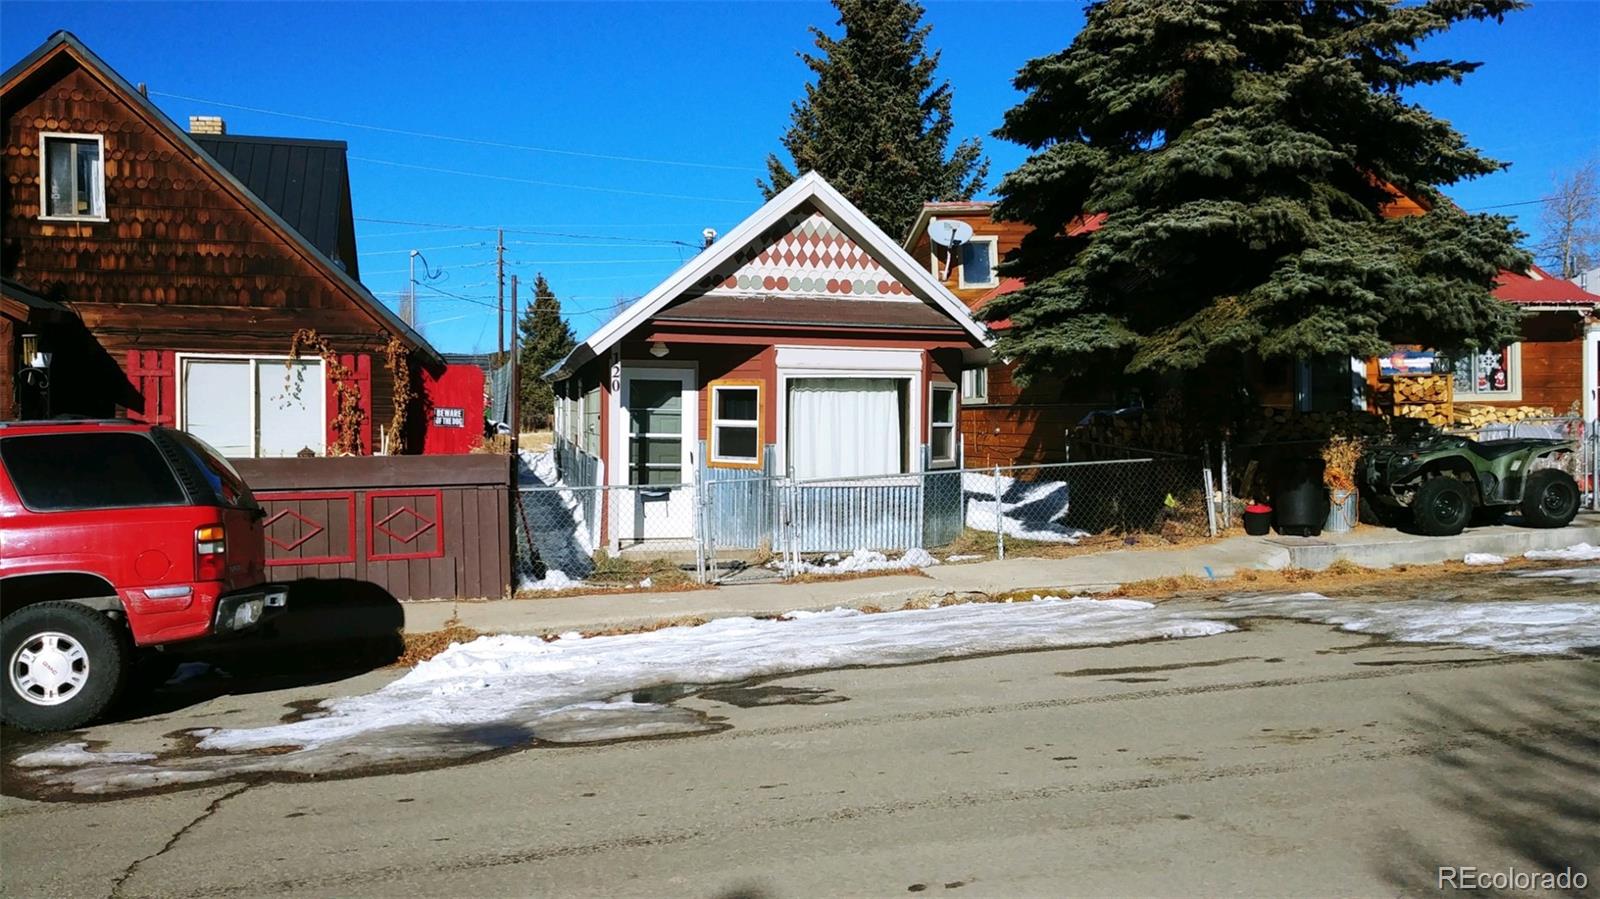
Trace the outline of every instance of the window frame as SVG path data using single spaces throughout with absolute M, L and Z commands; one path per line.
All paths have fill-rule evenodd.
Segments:
M 763 460 L 766 430 L 765 397 L 765 383 L 759 379 L 717 379 L 706 384 L 707 403 L 708 441 L 707 467 L 756 470 L 763 468 Z M 756 454 L 754 458 L 744 457 L 725 457 L 720 454 L 720 443 L 718 439 L 718 427 L 725 420 L 719 415 L 718 394 L 721 389 L 754 389 L 756 393 L 756 418 L 752 420 L 746 419 L 728 419 L 729 426 L 747 428 L 753 424 L 756 432 Z
M 948 381 L 930 381 L 928 396 L 928 425 L 927 435 L 929 468 L 953 467 L 959 463 L 960 450 L 958 444 L 961 402 L 961 389 L 958 385 Z M 938 423 L 935 418 L 938 407 L 936 396 L 941 391 L 948 391 L 951 395 L 950 407 L 951 419 L 948 423 Z M 937 429 L 948 429 L 950 433 L 949 456 L 939 456 L 935 454 L 933 435 Z
M 978 243 L 987 243 L 990 247 L 990 255 L 989 276 L 988 280 L 981 282 L 975 282 L 968 279 L 964 258 L 956 260 L 959 269 L 958 276 L 958 289 L 971 289 L 992 288 L 999 285 L 999 277 L 997 269 L 999 263 L 998 254 L 998 235 L 975 235 L 972 239 L 961 244 L 963 251 L 966 246 Z
M 963 367 L 960 394 L 961 404 L 987 404 L 989 400 L 989 366 Z M 975 376 L 974 381 L 981 381 L 981 390 L 968 394 L 968 379 L 969 375 Z
M 39 213 L 38 220 L 50 222 L 108 222 L 107 212 L 108 202 L 106 190 L 108 180 L 106 164 L 107 160 L 104 135 L 97 134 L 45 131 L 39 134 Z M 94 141 L 97 145 L 100 161 L 99 166 L 101 207 L 98 214 L 72 215 L 57 215 L 49 213 L 49 166 L 48 143 L 51 139 L 73 141 Z
M 1452 392 L 1458 397 L 1465 397 L 1469 401 L 1506 402 L 1520 402 L 1522 398 L 1522 341 L 1514 341 L 1505 346 L 1508 370 L 1507 389 L 1502 391 L 1474 391 L 1462 392 L 1454 387 L 1455 366 L 1459 359 L 1446 355 L 1450 365 L 1444 373 L 1452 379 Z M 1473 350 L 1468 355 L 1472 365 L 1471 378 L 1475 386 L 1477 378 L 1477 367 L 1484 350 Z
M 259 409 L 260 398 L 258 392 L 260 363 L 266 362 L 281 366 L 288 361 L 316 364 L 322 371 L 323 387 L 315 401 L 323 440 L 322 454 L 326 457 L 330 443 L 327 397 L 330 376 L 326 362 L 319 356 L 300 357 L 292 360 L 288 355 L 232 353 L 185 353 L 175 353 L 174 362 L 174 427 L 187 433 L 184 367 L 189 360 L 246 362 L 250 364 L 251 401 L 249 405 L 252 455 L 244 458 L 280 458 L 260 456 Z

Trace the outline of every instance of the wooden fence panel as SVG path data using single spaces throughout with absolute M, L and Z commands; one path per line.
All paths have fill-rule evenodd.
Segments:
M 511 460 L 505 456 L 481 454 L 456 456 L 335 457 L 233 460 L 264 508 L 269 574 L 274 580 L 344 577 L 372 581 L 400 599 L 496 597 L 510 592 L 512 551 L 509 493 L 513 488 Z

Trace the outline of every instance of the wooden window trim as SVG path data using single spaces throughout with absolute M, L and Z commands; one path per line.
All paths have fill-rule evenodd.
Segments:
M 720 379 L 711 381 L 706 385 L 708 430 L 707 435 L 707 466 L 713 468 L 757 470 L 762 468 L 766 431 L 765 382 L 759 379 Z M 717 405 L 717 391 L 723 388 L 752 389 L 756 390 L 756 456 L 753 460 L 719 458 L 717 451 L 717 430 L 719 419 Z M 744 427 L 744 420 L 736 420 Z
M 104 135 L 100 134 L 42 131 L 39 136 L 39 221 L 50 222 L 108 223 L 107 213 L 109 202 L 106 195 L 107 181 L 107 159 Z M 78 141 L 94 141 L 98 147 L 100 162 L 100 195 L 102 199 L 102 208 L 99 215 L 53 215 L 48 213 L 49 206 L 47 193 L 49 182 L 47 143 L 52 139 Z
M 967 405 L 983 405 L 989 402 L 989 370 L 987 366 L 965 367 L 962 372 L 961 395 L 961 403 Z M 975 380 L 982 380 L 982 390 L 968 397 L 966 390 L 966 381 L 968 373 L 976 373 Z
M 945 468 L 957 466 L 959 459 L 958 441 L 960 426 L 961 391 L 959 385 L 946 381 L 931 381 L 929 385 L 928 404 L 928 455 L 930 468 Z M 951 420 L 947 423 L 936 423 L 935 418 L 937 406 L 935 399 L 937 392 L 942 390 L 949 391 L 951 395 Z M 948 428 L 950 432 L 950 456 L 938 457 L 933 454 L 933 435 L 936 428 Z

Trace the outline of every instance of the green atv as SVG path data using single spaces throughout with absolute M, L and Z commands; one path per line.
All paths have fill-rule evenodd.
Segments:
M 1362 467 L 1363 493 L 1370 507 L 1385 524 L 1399 524 L 1408 519 L 1423 535 L 1446 536 L 1458 534 L 1471 522 L 1489 523 L 1516 507 L 1525 523 L 1535 527 L 1552 528 L 1565 526 L 1576 516 L 1581 500 L 1579 486 L 1568 471 L 1577 449 L 1571 440 L 1534 438 L 1505 439 L 1480 442 L 1458 436 L 1438 435 L 1374 448 L 1364 457 Z

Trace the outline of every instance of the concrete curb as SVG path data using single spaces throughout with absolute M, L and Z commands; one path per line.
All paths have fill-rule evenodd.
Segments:
M 641 627 L 666 620 L 771 615 L 798 610 L 876 607 L 893 610 L 913 600 L 1015 592 L 1078 594 L 1102 592 L 1128 582 L 1165 577 L 1227 577 L 1244 570 L 1323 569 L 1342 559 L 1370 568 L 1459 562 L 1468 552 L 1491 553 L 1511 558 L 1533 549 L 1561 548 L 1579 543 L 1600 544 L 1600 515 L 1587 515 L 1565 529 L 1543 530 L 1509 526 L 1482 527 L 1455 537 L 1437 538 L 1369 528 L 1320 538 L 1234 537 L 1198 546 L 1158 550 L 1118 550 L 1059 559 L 1023 558 L 932 567 L 919 575 L 897 574 L 866 579 L 730 586 L 685 592 L 598 594 L 533 599 L 403 602 L 404 628 L 408 633 L 440 630 L 453 615 L 467 626 L 485 633 L 539 634 Z

